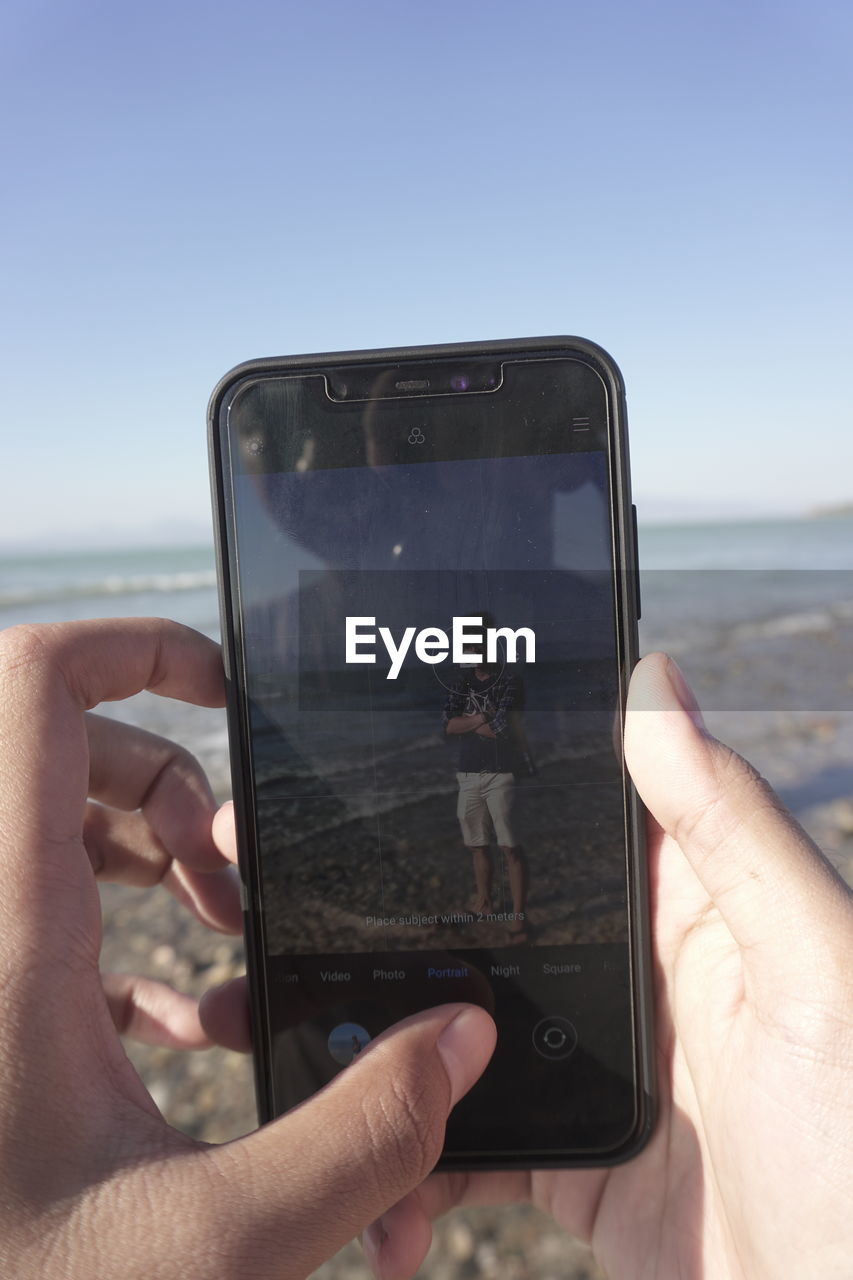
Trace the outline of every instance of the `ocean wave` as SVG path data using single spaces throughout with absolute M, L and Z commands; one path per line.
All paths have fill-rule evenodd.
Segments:
M 853 600 L 838 600 L 826 606 L 771 614 L 762 618 L 726 623 L 714 622 L 709 619 L 698 625 L 694 619 L 678 625 L 674 619 L 664 620 L 653 633 L 644 619 L 644 648 L 648 651 L 661 648 L 674 655 L 743 644 L 759 640 L 772 640 L 804 635 L 831 633 L 840 625 L 849 623 L 853 618 Z
M 734 642 L 759 638 L 774 638 L 811 633 L 829 632 L 837 625 L 837 617 L 829 610 L 814 611 L 781 615 L 755 623 L 741 624 L 731 629 L 730 637 Z
M 728 638 L 730 642 L 759 639 L 770 639 L 814 633 L 826 633 L 835 630 L 839 623 L 845 623 L 853 618 L 853 600 L 838 600 L 822 608 L 814 608 L 777 614 L 751 622 L 742 622 L 728 629 Z
M 210 570 L 132 575 L 110 575 L 98 580 L 40 586 L 0 588 L 0 607 L 28 605 L 75 599 L 146 594 L 171 593 L 216 588 L 216 570 Z

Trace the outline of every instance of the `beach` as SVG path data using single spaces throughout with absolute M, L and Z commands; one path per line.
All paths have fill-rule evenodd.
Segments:
M 640 540 L 644 555 L 642 649 L 663 647 L 676 656 L 696 692 L 710 730 L 752 761 L 850 884 L 853 880 L 853 563 L 853 519 L 782 522 L 774 529 L 762 526 L 652 530 Z M 0 623 L 125 614 L 172 616 L 214 636 L 219 633 L 210 548 L 167 551 L 50 557 L 28 567 L 24 556 L 0 565 Z M 242 942 L 205 931 L 160 888 L 146 893 L 111 885 L 101 887 L 104 915 L 103 968 L 154 976 L 194 995 L 243 971 Z M 420 1274 L 433 1280 L 481 1276 L 515 1280 L 574 1280 L 602 1276 L 586 1249 L 527 1206 L 454 1212 L 437 1226 L 434 1246 Z M 128 1043 L 127 1051 L 167 1120 L 193 1136 L 209 1142 L 227 1141 L 256 1126 L 249 1059 L 221 1050 L 184 1055 Z M 123 705 L 99 707 L 99 713 L 127 719 L 182 742 L 200 758 L 219 801 L 230 795 L 225 712 L 185 706 L 144 694 Z M 618 915 L 600 882 L 600 856 L 581 849 L 572 873 L 587 878 L 585 927 L 604 938 Z M 355 1243 L 317 1271 L 324 1280 L 363 1280 L 369 1273 Z M 448 900 L 456 901 L 468 888 L 463 873 L 449 887 Z M 531 898 L 531 910 L 544 912 L 549 885 L 543 882 L 542 904 Z M 543 930 L 557 928 L 542 915 Z M 447 945 L 437 934 L 429 945 Z M 452 829 L 452 807 L 444 819 Z

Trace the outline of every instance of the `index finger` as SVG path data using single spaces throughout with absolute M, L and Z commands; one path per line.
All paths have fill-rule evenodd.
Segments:
M 224 705 L 224 681 L 219 647 L 212 640 L 173 621 L 150 619 L 108 619 L 12 628 L 0 634 L 0 752 L 5 765 L 0 783 L 0 853 L 3 869 L 3 934 L 24 944 L 33 936 L 35 914 L 41 915 L 43 925 L 62 920 L 76 891 L 78 912 L 92 912 L 91 873 L 82 839 L 89 770 L 88 744 L 83 712 L 99 703 L 126 698 L 144 689 L 200 705 Z
M 145 689 L 161 695 L 203 706 L 220 707 L 226 703 L 220 646 L 201 633 L 176 622 L 160 618 L 119 618 L 16 627 L 4 633 L 11 640 L 20 638 L 25 652 L 45 656 L 62 676 L 72 697 L 84 711 L 102 702 L 124 699 Z

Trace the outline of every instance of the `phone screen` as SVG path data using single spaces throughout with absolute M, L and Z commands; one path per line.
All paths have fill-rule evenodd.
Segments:
M 410 369 L 385 370 L 347 399 L 348 370 L 246 379 L 233 387 L 220 416 L 230 510 L 231 612 L 240 640 L 235 668 L 250 850 L 256 1010 L 269 1114 L 279 1114 L 308 1097 L 356 1058 L 373 1038 L 404 1015 L 447 1001 L 470 1000 L 486 1006 L 498 1022 L 498 1044 L 491 1066 L 450 1118 L 445 1160 L 476 1162 L 607 1157 L 636 1135 L 639 1111 L 631 939 L 631 812 L 619 750 L 625 587 L 615 548 L 610 399 L 604 379 L 582 360 L 470 361 L 475 390 L 457 382 L 439 395 Z

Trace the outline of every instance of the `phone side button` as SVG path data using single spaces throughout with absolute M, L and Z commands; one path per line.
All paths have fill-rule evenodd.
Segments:
M 637 512 L 636 505 L 632 502 L 632 514 L 635 560 L 636 567 L 634 572 L 635 582 L 635 595 L 637 619 L 641 618 L 640 572 L 639 565 L 639 547 L 637 517 Z

